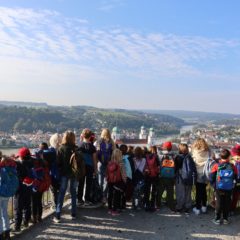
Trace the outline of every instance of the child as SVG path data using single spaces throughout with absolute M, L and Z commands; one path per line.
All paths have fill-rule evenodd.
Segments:
M 164 142 L 162 146 L 162 150 L 163 155 L 161 156 L 160 165 L 160 176 L 158 180 L 157 199 L 157 208 L 161 208 L 161 201 L 163 193 L 166 189 L 167 195 L 167 204 L 171 211 L 175 211 L 174 202 L 174 193 L 175 173 L 175 165 L 174 156 L 172 152 L 171 153 L 172 147 L 172 143 L 170 142 Z
M 230 151 L 226 149 L 223 149 L 220 154 L 221 159 L 218 164 L 216 164 L 213 166 L 210 178 L 210 182 L 214 187 L 216 190 L 216 199 L 215 218 L 212 222 L 218 225 L 221 223 L 221 216 L 223 213 L 223 224 L 228 224 L 229 210 L 231 202 L 231 196 L 232 190 L 234 187 L 234 179 L 236 179 L 237 174 L 237 170 L 235 166 L 229 162 L 230 158 Z
M 13 196 L 17 190 L 19 183 L 17 176 L 16 168 L 16 164 L 14 160 L 10 158 L 4 156 L 1 158 L 0 167 L 0 239 L 10 240 L 10 229 L 9 218 L 7 210 L 8 210 L 8 206 L 9 198 Z
M 31 198 L 32 190 L 33 178 L 32 174 L 33 162 L 29 148 L 24 147 L 20 149 L 19 148 L 18 155 L 17 153 L 18 159 L 16 160 L 17 166 L 17 172 L 19 180 L 19 187 L 14 197 L 14 214 L 15 220 L 14 224 L 15 224 L 14 230 L 17 232 L 20 231 L 23 215 L 24 212 L 24 226 L 28 228 L 29 221 L 31 217 Z
M 146 157 L 145 177 L 144 197 L 145 209 L 147 211 L 155 211 L 156 190 L 157 179 L 159 174 L 159 161 L 157 153 L 157 149 L 156 146 L 152 146 L 150 149 L 150 154 L 147 154 Z M 151 196 L 151 200 L 149 199 Z
M 133 193 L 133 201 L 132 205 L 133 209 L 140 209 L 143 205 L 143 200 L 142 198 L 144 186 L 144 172 L 146 164 L 146 160 L 143 156 L 143 151 L 140 147 L 136 147 L 134 151 L 134 159 L 135 169 L 133 175 L 133 184 L 134 188 Z
M 132 199 L 131 198 L 133 188 L 132 183 L 132 168 L 130 163 L 128 154 L 127 153 L 127 146 L 123 144 L 123 145 L 120 146 L 120 149 L 122 153 L 123 157 L 123 161 L 127 177 L 126 187 L 126 191 L 122 194 L 122 200 L 121 202 L 122 208 L 126 208 L 126 200 Z
M 106 175 L 107 173 L 108 191 L 108 206 L 109 212 L 112 216 L 119 215 L 120 211 L 119 212 L 120 207 L 121 195 L 124 191 L 125 185 L 127 178 L 125 169 L 124 164 L 122 160 L 122 154 L 120 150 L 119 149 L 115 149 L 112 154 L 111 160 L 108 164 L 107 166 L 107 170 Z
M 240 145 L 236 145 L 235 147 L 231 149 L 232 160 L 234 165 L 236 166 L 237 170 L 237 180 L 236 185 L 233 190 L 232 201 L 231 205 L 231 209 L 230 209 L 233 214 L 236 209 L 238 200 L 240 196 Z
M 192 201 L 191 197 L 192 185 L 194 185 L 196 180 L 197 175 L 196 168 L 195 164 L 190 154 L 189 155 L 188 145 L 186 144 L 179 144 L 179 154 L 176 156 L 175 161 L 176 167 L 175 165 L 176 171 L 176 211 L 180 212 L 183 210 L 187 213 L 188 213 L 192 206 Z
M 47 166 L 47 162 L 43 158 L 43 148 L 43 144 L 40 145 L 40 150 L 35 154 L 35 158 L 33 158 L 33 164 L 34 166 L 32 170 L 33 178 L 34 178 L 32 191 L 32 207 L 33 223 L 41 222 L 42 220 L 42 211 L 43 207 L 42 206 L 42 202 L 43 192 L 47 191 L 49 188 L 51 183 L 51 179 L 49 174 L 49 170 Z

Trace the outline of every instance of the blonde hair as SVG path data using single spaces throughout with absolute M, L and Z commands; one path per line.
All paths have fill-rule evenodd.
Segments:
M 56 149 L 60 146 L 61 142 L 61 135 L 57 133 L 56 133 L 54 134 L 50 137 L 50 138 L 49 142 L 51 147 L 55 148 Z
M 63 136 L 62 140 L 62 144 L 71 145 L 75 145 L 75 139 L 76 141 L 75 134 L 71 131 L 66 131 Z
M 199 150 L 205 151 L 209 151 L 209 147 L 206 141 L 202 138 L 198 138 L 193 144 L 192 146 L 192 150 L 196 149 Z
M 113 150 L 111 158 L 112 161 L 118 162 L 122 161 L 122 152 L 118 149 L 114 149 L 116 150 Z
M 101 138 L 107 141 L 111 141 L 112 139 L 111 138 L 111 134 L 109 129 L 105 128 L 103 130 L 102 128 L 101 137 Z

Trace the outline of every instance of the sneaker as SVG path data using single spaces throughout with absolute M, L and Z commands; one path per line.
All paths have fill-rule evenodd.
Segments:
M 200 213 L 200 210 L 195 207 L 194 209 L 193 207 L 193 212 L 197 215 L 201 214 Z
M 227 219 L 223 219 L 223 223 L 224 225 L 228 225 L 229 224 L 229 220 Z
M 93 206 L 93 203 L 89 201 L 85 201 L 84 206 L 84 207 L 88 207 L 86 208 L 91 207 Z
M 71 217 L 72 220 L 76 220 L 76 215 L 74 214 L 72 214 Z
M 202 213 L 206 213 L 207 211 L 207 207 L 206 206 L 202 206 L 201 211 Z
M 23 225 L 26 229 L 29 225 L 29 222 L 28 221 L 24 221 Z
M 114 209 L 111 213 L 112 216 L 117 216 L 121 214 L 117 211 L 114 211 Z
M 213 219 L 212 222 L 217 225 L 220 225 L 221 223 L 220 219 Z
M 82 206 L 84 205 L 84 201 L 82 200 L 80 201 L 78 201 L 77 206 L 81 207 Z
M 21 230 L 20 226 L 15 226 L 13 230 L 11 231 L 16 232 L 20 232 Z
M 60 221 L 60 217 L 54 217 L 53 220 L 54 223 L 60 223 L 61 219 Z

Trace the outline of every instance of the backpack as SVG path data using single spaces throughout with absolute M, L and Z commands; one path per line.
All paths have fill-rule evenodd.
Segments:
M 216 161 L 212 159 L 211 158 L 209 154 L 209 157 L 204 165 L 203 170 L 203 177 L 208 181 L 210 181 L 210 177 L 213 166 L 216 164 Z
M 184 184 L 187 185 L 191 186 L 195 184 L 197 176 L 197 172 L 195 163 L 192 158 L 188 153 L 184 158 L 183 161 L 181 172 L 181 178 Z
M 101 163 L 106 166 L 107 166 L 108 163 L 111 159 L 111 157 L 113 149 L 113 144 L 111 143 L 106 143 L 106 142 L 102 140 L 100 144 L 100 150 L 98 154 L 98 158 Z
M 17 174 L 16 167 L 7 166 L 5 167 L 1 167 L 0 170 L 0 196 L 3 197 L 11 197 L 15 194 L 18 189 L 19 185 L 19 180 Z
M 164 155 L 162 159 L 161 164 L 160 173 L 161 177 L 166 178 L 174 178 L 175 176 L 175 163 L 172 155 L 168 154 L 166 155 Z
M 156 155 L 152 154 L 153 155 L 147 155 L 146 157 L 146 161 L 148 173 L 148 176 L 153 177 L 157 177 L 159 173 L 159 168 L 157 164 L 157 159 Z
M 60 175 L 59 170 L 57 164 L 57 159 L 56 150 L 52 147 L 45 150 L 43 150 L 43 159 L 48 163 L 49 171 L 52 181 L 59 181 L 60 179 Z
M 32 185 L 34 193 L 35 192 L 44 192 L 48 190 L 51 184 L 51 179 L 48 168 L 44 166 L 44 165 L 41 160 L 33 160 L 35 161 L 34 166 L 32 169 L 32 174 L 34 179 Z
M 216 189 L 230 191 L 228 190 L 232 190 L 234 187 L 234 171 L 232 165 L 229 163 L 225 163 L 223 164 L 219 164 L 218 167 L 216 179 Z
M 82 153 L 78 151 L 74 151 L 71 156 L 70 159 L 69 163 L 70 163 L 73 174 L 77 179 L 83 178 L 85 175 L 85 164 L 84 160 L 83 155 Z
M 107 179 L 108 183 L 117 183 L 122 181 L 122 178 L 120 169 L 120 165 L 117 163 L 113 161 L 110 161 L 107 166 Z

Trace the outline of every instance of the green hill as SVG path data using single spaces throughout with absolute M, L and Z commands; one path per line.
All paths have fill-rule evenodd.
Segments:
M 42 108 L 38 106 L 34 107 L 8 106 L 0 105 L 0 131 L 9 132 L 15 131 L 20 132 L 33 132 L 38 130 L 55 132 L 57 131 L 62 132 L 68 129 L 73 129 L 80 130 L 84 128 L 90 128 L 97 132 L 98 132 L 105 127 L 111 129 L 117 125 L 120 129 L 135 131 L 139 132 L 140 127 L 143 125 L 147 128 L 153 127 L 157 134 L 166 134 L 179 133 L 180 126 L 184 125 L 184 121 L 178 118 L 166 115 L 160 114 L 145 113 L 138 111 L 130 111 L 119 109 L 105 109 L 83 106 L 62 107 L 46 106 Z

